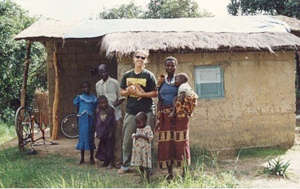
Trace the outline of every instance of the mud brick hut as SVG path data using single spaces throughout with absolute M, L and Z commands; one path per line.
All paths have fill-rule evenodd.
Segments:
M 99 20 L 67 25 L 59 21 L 48 19 L 37 22 L 16 36 L 17 40 L 37 41 L 43 43 L 47 52 L 47 60 L 50 115 L 54 129 L 65 114 L 76 111 L 71 100 L 78 92 L 82 80 L 89 80 L 93 85 L 98 80 L 97 76 L 92 76 L 90 70 L 97 67 L 101 63 L 108 64 L 112 76 L 120 80 L 123 73 L 133 67 L 131 60 L 132 53 L 138 49 L 146 49 L 150 51 L 149 63 L 146 67 L 158 76 L 164 72 L 163 63 L 164 58 L 171 55 L 177 57 L 179 61 L 176 72 L 185 72 L 189 74 L 191 84 L 199 96 L 198 105 L 191 120 L 190 131 L 190 140 L 192 145 L 211 150 L 228 150 L 255 147 L 280 146 L 289 147 L 293 145 L 295 124 L 295 52 L 300 46 L 300 38 L 290 33 L 287 24 L 277 19 L 265 16 L 244 17 L 206 18 L 192 19 L 141 19 Z M 57 134 L 58 130 L 53 129 L 52 136 Z
M 300 51 L 299 48 L 296 54 L 296 114 L 299 115 L 300 113 Z M 281 16 L 274 16 L 275 19 L 278 19 L 287 23 L 290 27 L 291 33 L 299 37 L 300 37 L 300 22 L 298 19 L 284 16 L 279 15 Z

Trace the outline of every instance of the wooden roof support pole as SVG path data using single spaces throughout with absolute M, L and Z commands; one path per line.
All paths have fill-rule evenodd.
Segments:
M 24 65 L 24 71 L 22 87 L 21 92 L 21 97 L 20 102 L 21 100 L 21 106 L 24 107 L 25 107 L 26 99 L 26 93 L 27 85 L 28 73 L 30 61 L 31 47 L 31 41 L 27 41 L 26 54 Z
M 300 74 L 300 58 L 299 54 L 300 56 L 300 51 L 296 51 L 295 53 L 296 67 L 296 90 L 299 90 L 300 88 L 300 76 L 299 78 Z
M 55 75 L 55 85 L 54 98 L 52 114 L 52 126 L 53 126 L 52 130 L 52 134 L 51 136 L 52 140 L 54 140 L 58 139 L 59 123 L 59 112 L 58 110 L 60 102 L 60 89 L 59 91 L 60 85 L 60 77 L 58 65 L 57 56 L 57 45 L 54 41 L 53 63 Z

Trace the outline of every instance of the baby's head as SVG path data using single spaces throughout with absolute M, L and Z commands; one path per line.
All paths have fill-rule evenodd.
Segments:
M 107 109 L 108 107 L 108 101 L 106 97 L 107 96 L 101 95 L 98 97 L 98 103 L 99 101 L 98 105 L 100 109 Z
M 137 128 L 144 128 L 146 124 L 147 118 L 147 116 L 145 112 L 141 112 L 137 113 L 137 114 L 135 119 Z
M 161 86 L 161 85 L 165 80 L 165 75 L 161 74 L 158 79 L 157 85 L 159 86 L 157 87 Z
M 178 73 L 177 75 L 176 73 L 175 80 L 175 84 L 177 87 L 184 83 L 188 82 L 188 75 L 185 73 Z

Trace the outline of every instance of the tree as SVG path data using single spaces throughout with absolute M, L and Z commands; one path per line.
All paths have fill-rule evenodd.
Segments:
M 150 0 L 149 4 L 148 5 L 148 11 L 145 12 L 145 17 L 148 18 L 172 18 L 191 17 L 206 17 L 213 16 L 213 14 L 205 10 L 200 11 L 197 2 L 196 2 L 192 0 Z
M 23 74 L 23 67 L 26 50 L 26 46 L 25 41 L 15 41 L 13 37 L 33 23 L 35 19 L 28 16 L 26 12 L 10 0 L 0 1 L 0 94 L 1 98 L 0 109 L 0 120 L 5 121 L 12 120 L 14 111 L 18 105 L 18 100 L 20 97 L 20 90 L 22 86 Z M 39 87 L 46 88 L 45 51 L 41 44 L 33 44 L 32 46 L 30 70 L 28 80 L 28 101 L 32 98 L 35 87 Z
M 196 1 L 192 0 L 151 0 L 148 4 L 148 10 L 144 11 L 141 7 L 137 6 L 132 2 L 128 4 L 124 4 L 117 8 L 114 8 L 100 12 L 99 17 L 101 18 L 108 19 L 131 18 L 170 18 L 193 17 L 206 17 L 214 15 L 206 10 L 200 10 L 198 5 Z
M 298 0 L 231 0 L 231 2 L 227 5 L 227 9 L 230 15 L 238 15 L 240 14 L 243 15 L 267 14 L 274 15 L 285 15 L 287 16 L 300 18 L 300 1 Z
M 117 8 L 114 8 L 107 10 L 102 11 L 104 12 L 100 12 L 99 17 L 105 19 L 112 19 L 129 18 L 137 18 L 142 17 L 142 12 L 141 7 L 137 6 L 132 2 L 128 3 L 130 4 L 124 4 Z
M 240 1 L 238 0 L 231 0 L 231 1 L 227 6 L 227 10 L 229 14 L 236 16 L 239 14 L 240 10 Z

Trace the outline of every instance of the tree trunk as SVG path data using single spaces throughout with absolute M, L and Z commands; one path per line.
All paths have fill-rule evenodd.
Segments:
M 24 65 L 24 71 L 22 87 L 21 92 L 21 97 L 20 102 L 21 100 L 21 106 L 24 107 L 25 107 L 26 99 L 26 93 L 27 85 L 28 73 L 30 61 L 31 45 L 31 41 L 27 41 L 26 55 Z
M 22 86 L 20 99 L 22 108 L 23 107 L 25 107 L 26 103 L 26 93 L 27 85 L 28 73 L 30 62 L 31 45 L 31 41 L 27 41 L 26 54 L 24 64 L 24 70 L 23 81 Z M 24 151 L 24 147 L 23 140 L 20 138 L 23 138 L 23 127 L 18 128 L 20 129 L 18 135 L 19 139 L 18 142 L 18 146 L 20 151 Z M 23 108 L 24 111 L 23 112 L 22 119 L 24 119 L 24 115 L 25 111 Z

